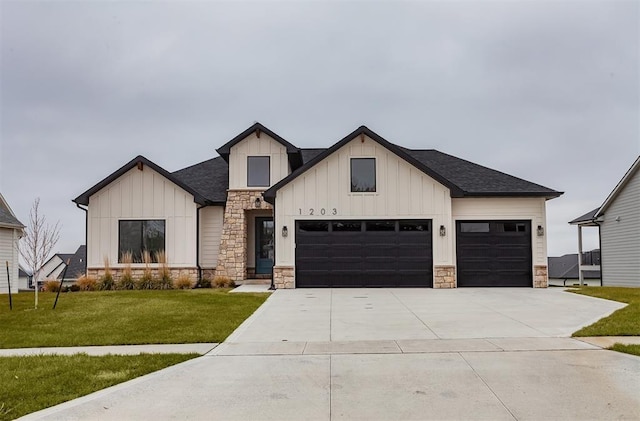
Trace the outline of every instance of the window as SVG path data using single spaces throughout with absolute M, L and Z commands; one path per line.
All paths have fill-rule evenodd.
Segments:
M 270 156 L 249 156 L 247 159 L 247 187 L 266 187 L 270 186 Z
M 502 224 L 503 226 L 503 231 L 506 232 L 526 232 L 526 224 L 520 223 L 506 223 L 506 222 Z
M 329 228 L 329 223 L 325 221 L 300 221 L 298 227 L 299 231 L 306 232 L 328 232 Z
M 362 225 L 361 221 L 340 221 L 332 223 L 332 232 L 357 232 L 361 231 L 361 227 Z
M 351 158 L 351 192 L 376 192 L 376 179 L 375 158 Z
M 490 231 L 488 222 L 461 222 L 460 225 L 460 231 L 464 233 L 485 233 Z
M 396 225 L 395 221 L 366 221 L 366 231 L 396 231 Z
M 401 232 L 414 231 L 424 231 L 428 232 L 430 228 L 430 221 L 422 220 L 405 220 L 399 222 L 399 229 Z
M 119 240 L 118 261 L 122 264 L 122 258 L 124 253 L 131 253 L 134 263 L 143 262 L 143 252 L 150 252 L 152 262 L 157 262 L 157 253 L 165 250 L 165 220 L 119 220 Z

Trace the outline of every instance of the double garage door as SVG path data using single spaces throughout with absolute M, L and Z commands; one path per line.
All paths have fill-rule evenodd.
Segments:
M 341 221 L 297 221 L 296 226 L 296 287 L 433 287 L 432 224 L 430 220 L 345 220 Z M 456 225 L 457 287 L 532 287 L 531 221 L 458 221 Z
M 430 220 L 344 220 L 342 221 L 298 221 L 296 225 L 296 287 L 432 287 L 432 233 Z

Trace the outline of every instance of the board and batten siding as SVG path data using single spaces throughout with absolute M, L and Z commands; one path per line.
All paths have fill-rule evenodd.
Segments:
M 200 264 L 202 268 L 209 269 L 213 269 L 217 266 L 218 260 L 218 255 L 223 225 L 224 207 L 220 206 L 209 206 L 200 209 L 200 239 L 201 243 L 200 252 Z
M 601 265 L 603 286 L 612 286 L 640 287 L 640 169 L 635 172 L 604 212 L 604 220 L 601 224 Z
M 453 198 L 452 203 L 453 222 L 465 220 L 531 220 L 532 258 L 533 265 L 547 265 L 547 255 L 546 202 L 545 198 Z M 536 231 L 538 224 L 545 228 L 545 235 L 538 237 Z M 453 234 L 455 239 L 455 224 Z
M 6 262 L 9 261 L 9 275 L 12 294 L 18 292 L 18 254 L 17 243 L 19 238 L 17 230 L 10 228 L 0 228 L 0 293 L 8 293 L 9 285 L 7 282 L 7 277 Z
M 286 147 L 273 139 L 265 133 L 262 132 L 259 139 L 254 132 L 243 140 L 231 147 L 229 158 L 229 190 L 244 189 L 256 189 L 256 187 L 247 187 L 247 157 L 252 156 L 270 156 L 270 186 L 276 183 L 288 175 L 290 171 Z M 267 187 L 262 187 L 258 189 L 264 189 Z
M 360 138 L 354 139 L 280 189 L 276 198 L 276 266 L 293 266 L 295 258 L 295 220 L 384 219 L 431 219 L 434 233 L 443 224 L 451 234 L 451 201 L 449 189 L 439 183 L 375 141 L 365 137 L 363 143 Z M 351 193 L 350 158 L 376 158 L 376 192 Z M 433 257 L 435 265 L 448 265 L 453 263 L 453 245 L 450 234 L 444 237 L 433 234 Z M 287 226 L 289 236 L 281 237 L 282 226 Z
M 133 168 L 89 198 L 88 215 L 88 245 L 87 268 L 104 268 L 104 257 L 108 256 L 111 265 L 118 268 L 119 220 L 165 220 L 165 237 L 166 251 L 169 265 L 173 267 L 196 267 L 196 205 L 193 195 L 187 192 L 149 167 L 144 165 L 143 170 Z

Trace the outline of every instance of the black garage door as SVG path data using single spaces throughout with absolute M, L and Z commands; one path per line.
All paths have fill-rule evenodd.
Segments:
M 432 287 L 432 237 L 430 220 L 385 220 L 345 221 L 297 221 L 296 226 L 296 287 Z
M 457 221 L 457 281 L 458 287 L 532 287 L 531 221 Z

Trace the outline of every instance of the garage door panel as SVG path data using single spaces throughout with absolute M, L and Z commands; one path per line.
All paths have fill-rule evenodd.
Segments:
M 456 224 L 457 242 L 457 279 L 459 287 L 472 286 L 478 287 L 493 286 L 532 286 L 532 272 L 531 221 L 460 221 Z
M 327 225 L 328 232 L 317 232 L 300 229 L 300 223 L 296 224 L 296 287 L 385 287 L 408 286 L 432 286 L 432 246 L 431 221 L 419 220 L 414 221 L 333 221 Z M 318 221 L 305 221 L 304 224 L 312 230 L 317 228 L 324 229 L 325 224 Z

